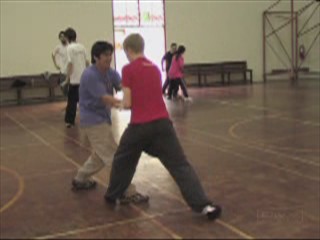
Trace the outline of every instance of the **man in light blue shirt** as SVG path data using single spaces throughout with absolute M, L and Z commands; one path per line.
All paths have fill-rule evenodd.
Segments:
M 88 190 L 95 187 L 96 183 L 91 177 L 105 166 L 107 166 L 107 171 L 111 171 L 111 165 L 114 153 L 117 147 L 112 133 L 111 124 L 111 107 L 119 107 L 120 101 L 113 96 L 114 90 L 119 91 L 121 88 L 121 79 L 119 74 L 114 70 L 110 68 L 114 48 L 109 42 L 99 41 L 93 45 L 91 52 L 91 59 L 92 65 L 86 68 L 81 76 L 79 92 L 80 120 L 80 125 L 90 142 L 92 150 L 92 154 L 79 170 L 72 182 L 73 190 Z M 136 192 L 134 185 L 130 185 L 123 199 L 123 203 L 130 202 L 134 199 L 139 201 L 148 200 L 148 197 L 140 194 Z
M 114 89 L 118 92 L 121 88 L 121 79 L 117 71 L 110 68 L 103 73 L 99 70 L 95 63 L 85 70 L 82 76 L 79 91 L 80 98 L 79 102 L 80 110 L 80 126 L 87 127 L 104 123 L 111 125 L 111 109 L 113 102 L 112 98 Z M 111 99 L 110 104 L 107 99 Z

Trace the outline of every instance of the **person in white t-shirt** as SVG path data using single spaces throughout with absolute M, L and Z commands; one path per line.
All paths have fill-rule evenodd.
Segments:
M 65 35 L 64 31 L 60 31 L 59 35 L 58 36 L 61 43 L 62 44 L 57 45 L 52 53 L 52 59 L 55 66 L 57 70 L 59 70 L 62 74 L 66 74 L 67 63 L 67 47 L 68 43 L 66 38 Z
M 87 56 L 85 47 L 81 44 L 76 42 L 76 32 L 73 28 L 69 28 L 65 30 L 65 35 L 68 41 L 67 52 L 67 78 L 69 81 L 68 101 L 65 115 L 65 119 L 66 127 L 69 128 L 75 125 L 75 121 L 78 101 L 79 101 L 79 92 L 80 79 L 83 72 L 86 67 L 89 66 L 89 62 Z
M 60 31 L 58 37 L 61 43 L 62 44 L 57 45 L 52 53 L 52 59 L 56 69 L 60 71 L 60 76 L 59 81 L 61 88 L 62 92 L 66 97 L 68 93 L 68 81 L 66 78 L 66 73 L 68 61 L 67 60 L 67 48 L 68 42 L 65 36 L 65 32 L 64 31 Z

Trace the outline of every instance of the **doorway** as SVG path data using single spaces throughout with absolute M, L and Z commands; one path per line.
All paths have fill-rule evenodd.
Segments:
M 128 63 L 128 61 L 122 47 L 124 39 L 131 33 L 138 33 L 145 39 L 145 53 L 146 57 L 156 64 L 161 71 L 161 60 L 166 51 L 165 42 L 165 32 L 164 9 L 164 0 L 143 1 L 137 0 L 113 0 L 113 15 L 114 29 L 115 51 L 115 68 L 121 75 L 122 67 Z M 165 81 L 165 72 L 162 72 L 162 81 Z

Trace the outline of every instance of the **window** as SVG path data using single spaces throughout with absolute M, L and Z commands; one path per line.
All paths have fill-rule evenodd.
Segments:
M 163 1 L 161 0 L 156 0 L 152 1 L 139 1 L 140 7 L 140 20 L 141 26 L 164 26 L 164 16 L 163 11 L 164 13 L 163 5 Z
M 114 23 L 115 27 L 130 27 L 151 26 L 164 26 L 164 11 L 163 0 L 154 0 L 150 1 L 146 0 L 113 0 L 114 18 Z
M 128 1 L 120 0 L 115 0 L 113 1 L 114 17 L 114 24 L 116 27 L 119 26 L 139 26 L 139 15 L 138 4 L 138 0 L 132 0 Z

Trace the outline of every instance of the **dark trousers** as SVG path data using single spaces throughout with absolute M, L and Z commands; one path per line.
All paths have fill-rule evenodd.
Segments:
M 175 79 L 171 79 L 170 82 L 168 95 L 170 99 L 173 95 L 173 97 L 176 97 L 179 89 L 180 86 L 183 93 L 184 97 L 188 97 L 188 93 L 187 90 L 186 85 L 183 79 L 179 78 Z
M 79 100 L 79 85 L 71 85 L 70 83 L 69 88 L 68 95 L 68 99 L 65 116 L 65 123 L 68 123 L 74 125 L 75 123 L 76 114 L 77 108 L 77 104 Z
M 68 95 L 69 83 L 62 85 L 60 84 L 64 83 L 64 80 L 65 82 L 67 78 L 65 74 L 61 73 L 60 72 L 59 83 L 60 87 L 63 94 L 63 95 L 67 97 Z
M 163 85 L 162 89 L 162 93 L 165 94 L 166 93 L 166 89 L 167 89 L 170 83 L 169 76 L 168 78 L 169 70 L 170 69 L 166 69 L 166 79 Z
M 159 158 L 161 162 L 169 172 L 177 184 L 181 192 L 183 197 L 189 206 L 196 212 L 201 212 L 204 207 L 211 203 L 206 196 L 198 178 L 194 170 L 187 160 L 171 122 L 168 118 L 159 120 L 144 124 L 134 125 L 129 125 L 122 136 L 117 150 L 114 156 L 110 177 L 108 191 L 107 189 L 106 197 L 114 200 L 121 197 L 131 182 L 133 177 L 140 157 L 143 151 L 152 156 Z
M 166 93 L 166 89 L 167 89 L 170 83 L 170 81 L 168 77 L 167 77 L 163 85 L 162 89 L 162 93 L 165 94 Z

